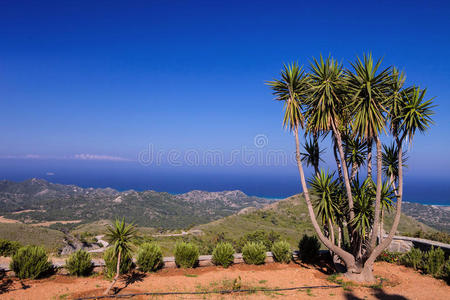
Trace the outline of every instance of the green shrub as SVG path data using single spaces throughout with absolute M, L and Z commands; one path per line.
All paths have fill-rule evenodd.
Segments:
M 417 270 L 421 267 L 423 256 L 423 254 L 421 250 L 417 248 L 412 248 L 408 253 L 404 254 L 401 258 L 401 263 L 406 266 L 414 269 Z
M 19 242 L 15 241 L 11 241 L 3 239 L 0 239 L 0 256 L 11 256 L 15 254 L 20 247 L 22 247 L 22 246 Z
M 26 246 L 20 248 L 13 256 L 10 264 L 10 268 L 15 272 L 16 276 L 22 279 L 27 278 L 35 279 L 43 276 L 49 273 L 52 269 L 52 264 L 48 261 L 48 257 L 43 247 L 35 246 Z
M 239 240 L 236 245 L 236 250 L 238 251 L 242 251 L 244 245 L 248 242 L 263 243 L 266 249 L 266 251 L 270 251 L 271 248 L 274 242 L 280 240 L 281 237 L 280 234 L 272 230 L 268 232 L 267 232 L 263 230 L 257 230 L 246 234 L 242 237 Z
M 273 244 L 271 251 L 273 255 L 274 260 L 277 262 L 285 263 L 289 263 L 291 260 L 292 255 L 289 242 L 284 241 L 278 241 Z
M 448 259 L 445 264 L 443 268 L 443 273 L 442 271 L 443 275 L 442 273 L 443 276 L 443 279 L 446 280 L 447 284 L 450 284 L 450 259 Z
M 86 276 L 90 275 L 93 269 L 93 264 L 91 259 L 91 255 L 87 252 L 83 250 L 78 250 L 69 257 L 66 261 L 66 267 L 71 275 L 82 276 Z
M 245 263 L 250 264 L 257 265 L 264 264 L 266 256 L 266 248 L 264 244 L 263 243 L 247 242 L 244 246 L 242 250 L 243 259 Z
M 227 242 L 222 242 L 217 244 L 213 251 L 212 258 L 213 263 L 216 265 L 220 265 L 226 268 L 231 265 L 234 261 L 234 255 L 235 251 L 231 243 Z
M 175 255 L 175 262 L 178 267 L 187 268 L 191 268 L 196 266 L 198 262 L 199 255 L 199 251 L 197 246 L 192 243 L 180 242 L 175 245 L 174 257 Z
M 424 263 L 423 267 L 425 272 L 434 276 L 439 276 L 443 268 L 445 261 L 445 256 L 444 251 L 440 248 L 436 248 L 432 247 L 429 251 L 424 254 Z
M 397 264 L 401 259 L 403 255 L 402 253 L 398 252 L 383 251 L 376 259 L 376 261 L 382 261 L 390 263 Z
M 138 252 L 137 263 L 140 269 L 144 272 L 153 272 L 159 269 L 163 266 L 163 257 L 161 249 L 157 243 L 151 242 L 150 243 L 146 242 L 141 245 Z
M 111 278 L 115 276 L 116 272 L 117 264 L 117 256 L 116 256 L 114 248 L 110 247 L 105 252 L 103 256 L 105 263 L 105 274 L 107 278 Z M 121 260 L 119 270 L 120 274 L 124 274 L 129 272 L 132 269 L 133 265 L 132 258 L 130 253 L 126 253 L 121 255 Z
M 302 238 L 299 243 L 299 255 L 301 260 L 304 261 L 310 261 L 314 259 L 319 255 L 320 243 L 316 236 L 309 236 L 305 234 Z

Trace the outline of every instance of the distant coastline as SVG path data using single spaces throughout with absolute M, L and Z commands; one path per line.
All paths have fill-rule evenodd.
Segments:
M 180 182 L 180 178 L 175 178 L 173 184 L 177 186 L 179 190 L 170 189 L 166 189 L 159 184 L 152 185 L 150 177 L 149 183 L 143 185 L 138 183 L 134 185 L 132 180 L 141 181 L 142 177 L 135 176 L 122 181 L 114 180 L 108 181 L 107 179 L 101 182 L 93 180 L 85 180 L 83 176 L 76 177 L 74 176 L 58 178 L 57 176 L 40 176 L 34 178 L 40 178 L 49 182 L 54 183 L 68 185 L 73 185 L 84 188 L 110 188 L 122 192 L 130 190 L 134 190 L 139 192 L 151 190 L 159 192 L 165 192 L 174 195 L 180 195 L 195 190 L 199 190 L 209 192 L 218 192 L 238 190 L 249 196 L 264 198 L 273 201 L 281 200 L 297 194 L 301 193 L 299 183 L 295 180 L 289 183 L 289 188 L 283 189 L 281 187 L 278 196 L 275 192 L 272 194 L 264 193 L 263 189 L 259 190 L 252 186 L 253 182 L 250 184 L 250 188 L 248 188 L 249 183 L 245 181 L 236 185 L 226 182 L 223 184 L 203 184 L 201 185 L 189 182 Z M 436 189 L 431 189 L 422 186 L 416 183 L 412 184 L 407 183 L 405 189 L 405 194 L 403 202 L 414 203 L 425 205 L 444 207 L 450 207 L 450 199 L 443 198 L 450 193 L 446 194 L 444 191 L 434 194 L 432 198 L 437 200 L 430 200 L 430 192 L 436 192 Z M 2 176 L 1 180 L 6 180 L 16 182 L 25 181 L 34 177 L 29 177 L 21 179 L 11 178 L 8 176 Z M 166 185 L 171 186 L 170 179 L 168 177 Z M 204 176 L 206 182 L 211 181 Z M 292 190 L 292 194 L 286 192 Z M 268 184 L 263 181 L 262 185 Z M 428 200 L 418 200 L 423 198 Z M 411 200 L 412 196 L 416 199 Z

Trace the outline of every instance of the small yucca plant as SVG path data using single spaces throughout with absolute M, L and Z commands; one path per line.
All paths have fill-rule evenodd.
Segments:
M 273 244 L 271 251 L 273 255 L 274 260 L 277 262 L 285 263 L 289 263 L 291 261 L 292 255 L 289 242 L 284 241 L 278 241 Z
M 44 248 L 37 246 L 26 246 L 19 249 L 13 256 L 10 264 L 10 268 L 15 272 L 16 276 L 22 279 L 26 278 L 35 279 L 41 277 L 47 273 L 52 270 L 52 264 L 48 261 L 48 257 Z
M 185 268 L 192 268 L 196 266 L 198 262 L 199 255 L 199 251 L 197 246 L 192 243 L 180 242 L 176 244 L 174 254 L 175 258 L 175 262 L 178 267 Z
M 231 265 L 234 261 L 234 253 L 235 251 L 231 243 L 227 242 L 222 242 L 217 244 L 213 251 L 212 256 L 212 260 L 215 265 L 220 265 L 226 268 Z
M 244 263 L 256 265 L 264 264 L 266 256 L 266 249 L 263 243 L 248 242 L 244 245 L 242 254 L 243 256 L 243 260 L 246 262 Z
M 80 276 L 86 276 L 90 275 L 93 269 L 93 264 L 91 259 L 91 255 L 87 252 L 83 250 L 78 250 L 69 257 L 66 261 L 66 267 L 71 275 Z
M 421 267 L 422 264 L 423 254 L 421 250 L 417 248 L 412 248 L 410 251 L 403 255 L 401 259 L 401 263 L 406 266 L 414 269 L 417 270 Z
M 153 243 L 145 243 L 141 245 L 138 252 L 137 262 L 138 268 L 144 272 L 153 272 L 159 269 L 163 266 L 163 258 L 161 249 L 158 244 L 151 242 Z
M 434 276 L 439 276 L 443 268 L 445 261 L 445 255 L 444 251 L 440 248 L 436 248 L 432 247 L 429 251 L 425 253 L 424 258 L 424 269 L 427 274 L 430 274 Z
M 310 261 L 314 259 L 319 255 L 320 243 L 317 238 L 316 236 L 309 236 L 305 234 L 302 238 L 299 243 L 299 254 L 302 261 Z

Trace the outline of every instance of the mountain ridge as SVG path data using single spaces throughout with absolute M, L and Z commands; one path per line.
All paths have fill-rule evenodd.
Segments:
M 243 192 L 238 190 L 215 192 L 211 192 L 196 190 L 181 194 L 173 194 L 151 190 L 139 191 L 132 190 L 120 191 L 110 188 L 84 188 L 73 185 L 66 185 L 49 182 L 43 179 L 34 178 L 20 182 L 4 180 L 0 181 L 0 216 L 28 223 L 43 221 L 63 221 L 81 219 L 85 222 L 123 217 L 141 226 L 169 228 L 184 228 L 195 224 L 204 223 L 236 213 L 247 207 L 261 207 L 271 202 L 269 199 L 247 195 Z

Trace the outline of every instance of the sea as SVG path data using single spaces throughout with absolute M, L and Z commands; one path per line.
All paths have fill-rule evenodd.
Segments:
M 109 187 L 122 191 L 131 189 L 139 191 L 150 190 L 175 194 L 183 193 L 193 190 L 217 191 L 232 190 L 240 190 L 249 195 L 264 197 L 274 199 L 282 199 L 301 192 L 300 180 L 296 169 L 291 167 L 211 167 L 165 166 L 151 167 L 132 162 L 87 161 L 55 160 L 28 160 L 0 159 L 0 180 L 22 181 L 32 178 L 40 178 L 55 183 L 76 185 L 82 187 L 104 188 Z M 404 201 L 438 205 L 450 205 L 450 179 L 437 176 L 433 177 L 428 174 L 413 174 L 406 172 L 404 188 Z

